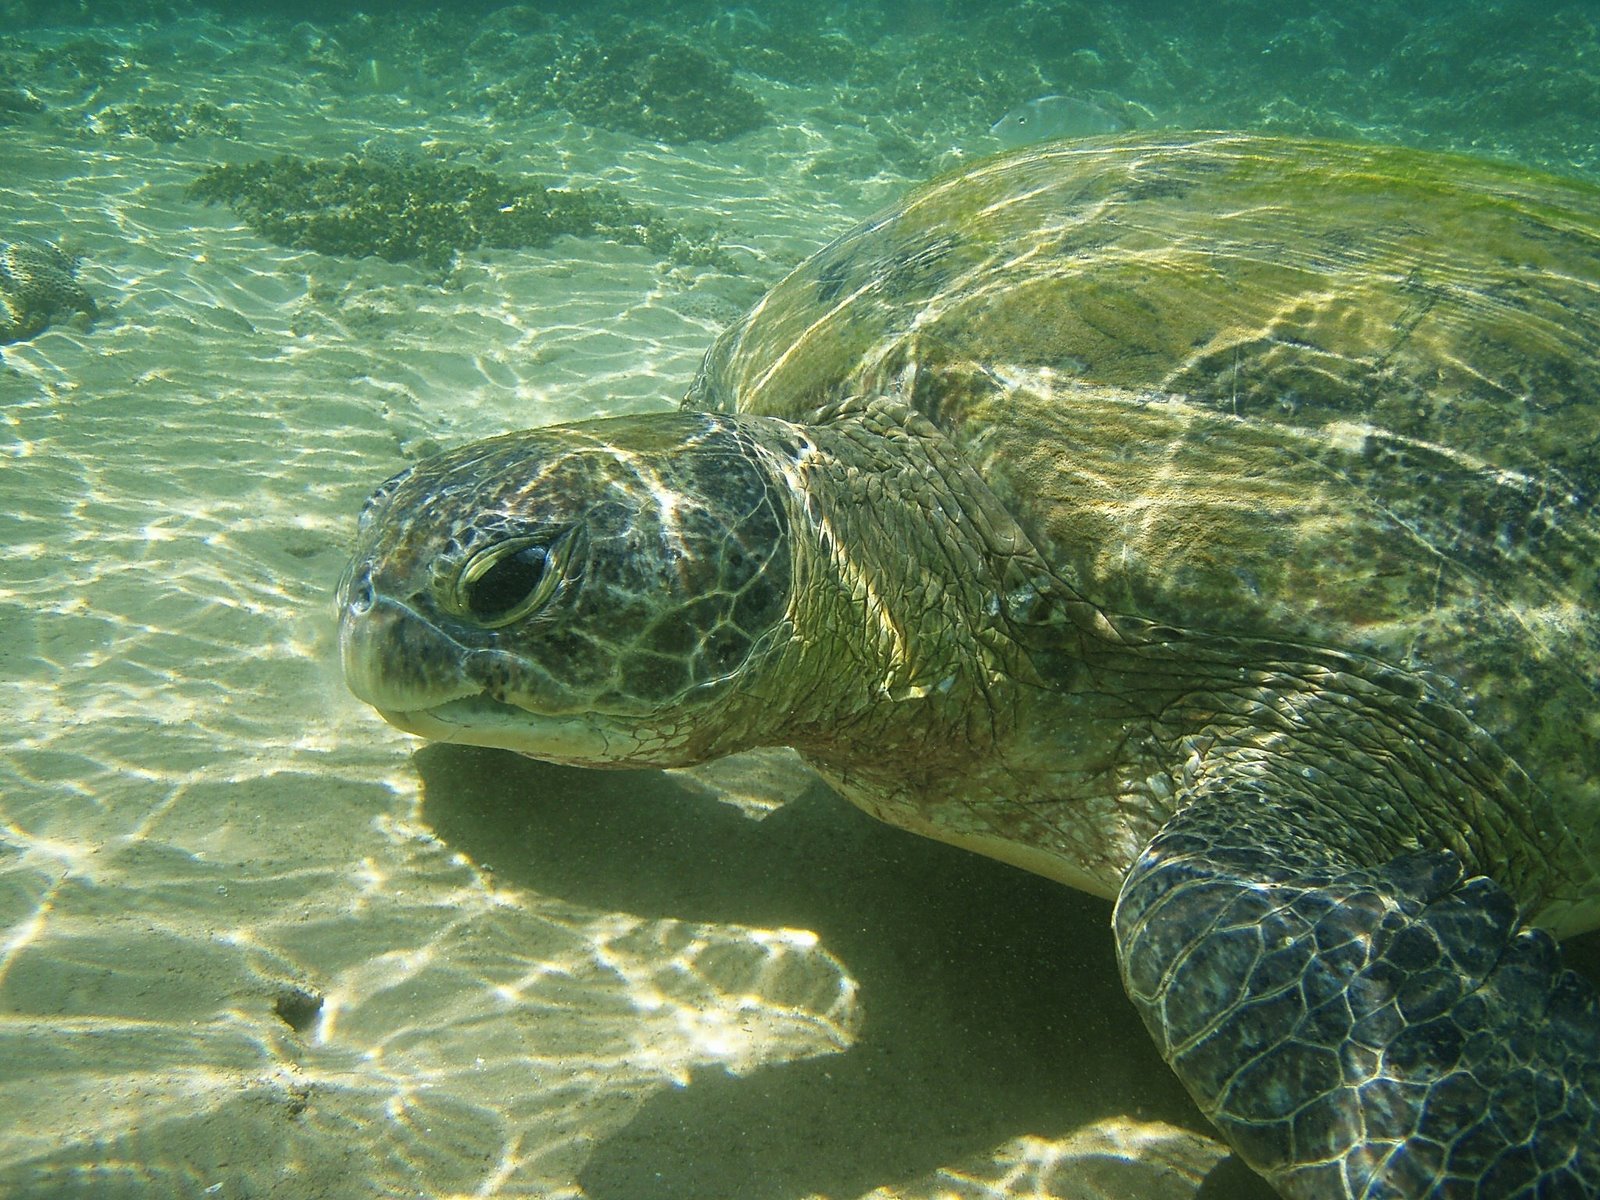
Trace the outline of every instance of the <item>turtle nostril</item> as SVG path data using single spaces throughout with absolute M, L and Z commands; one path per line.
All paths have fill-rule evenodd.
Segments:
M 363 569 L 348 581 L 345 590 L 345 608 L 351 615 L 362 616 L 369 612 L 375 603 L 375 594 L 369 570 Z

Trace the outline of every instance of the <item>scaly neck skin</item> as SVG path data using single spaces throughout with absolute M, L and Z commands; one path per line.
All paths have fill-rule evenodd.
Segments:
M 1560 888 L 1571 850 L 1534 786 L 1469 720 L 1407 673 L 1310 648 L 1158 628 L 1134 619 L 1109 620 L 1053 574 L 990 490 L 932 425 L 893 400 L 846 400 L 805 427 L 769 418 L 749 418 L 770 469 L 786 482 L 796 566 L 791 629 L 741 690 L 742 743 L 792 745 L 817 765 L 858 805 L 887 821 L 1111 897 L 1134 858 L 1174 811 L 1237 773 L 1269 779 L 1289 840 L 1329 848 L 1335 860 L 1376 864 L 1423 845 L 1452 848 L 1471 870 L 1491 874 L 1533 912 Z
M 891 399 L 844 401 L 803 426 L 769 418 L 744 419 L 787 503 L 795 566 L 790 624 L 751 665 L 716 726 L 730 736 L 721 753 L 761 745 L 792 745 L 858 806 L 888 823 L 1023 867 L 1092 893 L 1113 897 L 1124 873 L 1157 825 L 1144 796 L 1129 805 L 1108 791 L 1126 748 L 1116 706 L 1040 677 L 1035 641 L 1072 656 L 1079 630 L 1058 628 L 1064 613 L 1100 638 L 1102 617 L 1057 579 L 998 499 L 932 424 Z
M 1010 728 L 1027 673 L 1025 654 L 1007 632 L 1007 609 L 1023 600 L 1030 579 L 1046 570 L 1011 519 L 932 426 L 894 401 L 880 399 L 847 401 L 804 426 L 753 417 L 770 470 L 787 484 L 791 535 L 796 541 L 792 636 L 773 647 L 766 668 L 753 672 L 743 700 L 783 717 L 763 739 L 793 746 L 837 776 L 859 779 L 869 787 L 915 787 L 933 777 L 954 778 L 987 759 Z

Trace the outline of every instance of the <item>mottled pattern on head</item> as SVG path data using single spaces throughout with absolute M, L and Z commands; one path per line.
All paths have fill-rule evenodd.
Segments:
M 346 594 L 374 606 L 344 635 L 358 690 L 381 709 L 405 712 L 417 697 L 477 693 L 546 714 L 591 713 L 636 717 L 712 695 L 784 616 L 789 599 L 791 567 L 785 514 L 732 422 L 707 416 L 664 414 L 632 421 L 511 434 L 430 459 L 385 483 L 367 505 Z

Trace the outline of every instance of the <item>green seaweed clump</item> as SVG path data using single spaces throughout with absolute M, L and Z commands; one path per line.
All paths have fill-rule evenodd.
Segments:
M 98 313 L 93 300 L 76 280 L 76 261 L 53 246 L 28 240 L 0 238 L 0 344 L 28 339 L 43 331 L 55 320 L 77 312 L 92 320 Z
M 417 261 L 434 268 L 448 267 L 458 253 L 481 246 L 512 249 L 544 246 L 563 234 L 604 236 L 656 250 L 684 263 L 722 262 L 714 234 L 687 234 L 646 206 L 635 204 L 606 189 L 550 189 L 531 182 L 513 181 L 479 168 L 400 153 L 375 153 L 336 160 L 310 160 L 290 156 L 211 168 L 188 187 L 189 198 L 230 205 L 260 236 L 286 247 L 352 257 L 376 256 L 392 262 Z
M 724 141 L 760 126 L 767 119 L 763 104 L 754 94 L 734 81 L 732 67 L 677 37 L 650 29 L 638 29 L 612 42 L 583 41 L 556 62 L 545 86 L 545 99 L 591 125 L 669 142 Z
M 116 72 L 129 68 L 131 64 L 122 50 L 112 43 L 92 37 L 79 37 L 54 46 L 46 46 L 34 55 L 34 69 L 41 72 L 52 72 L 82 81 L 101 82 Z
M 107 108 L 93 115 L 89 121 L 96 132 L 108 136 L 143 136 L 159 144 L 171 144 L 200 134 L 213 134 L 228 138 L 238 138 L 242 133 L 242 124 L 238 118 L 228 115 L 214 103 L 203 101 L 194 104 L 154 105 L 138 103 Z

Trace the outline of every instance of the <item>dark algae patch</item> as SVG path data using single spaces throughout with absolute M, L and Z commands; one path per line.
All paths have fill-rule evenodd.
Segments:
M 520 249 L 546 246 L 562 235 L 598 236 L 643 246 L 682 263 L 720 263 L 723 256 L 713 232 L 684 230 L 646 206 L 631 202 L 609 189 L 559 189 L 507 178 L 478 167 L 401 154 L 369 155 L 317 160 L 286 156 L 244 164 L 219 165 L 205 172 L 186 191 L 191 199 L 230 205 L 255 232 L 281 246 L 349 257 L 376 256 L 392 262 L 419 262 L 428 267 L 447 267 L 459 253 L 477 248 Z
M 597 30 L 550 30 L 523 37 L 502 32 L 485 36 L 476 49 L 501 65 L 507 75 L 484 90 L 483 101 L 501 116 L 561 108 L 585 124 L 668 143 L 722 142 L 765 125 L 770 117 L 760 97 L 736 80 L 734 64 L 705 39 L 691 40 L 648 24 L 635 27 L 604 21 Z
M 109 107 L 90 118 L 91 127 L 102 134 L 118 137 L 141 136 L 160 144 L 172 144 L 190 137 L 210 134 L 228 138 L 239 138 L 242 133 L 242 121 L 206 100 L 191 104 L 160 105 L 141 103 Z
M 97 314 L 97 305 L 76 279 L 77 261 L 52 245 L 24 239 L 9 240 L 0 234 L 0 343 L 21 341 L 37 335 L 54 322 L 79 314 L 91 322 Z
M 502 117 L 562 109 L 584 124 L 668 143 L 721 142 L 765 125 L 770 117 L 760 96 L 736 79 L 736 63 L 692 26 L 669 30 L 648 20 L 566 21 L 527 6 L 510 6 L 474 19 L 458 13 L 356 15 L 323 28 L 305 21 L 293 28 L 287 41 L 291 55 L 329 80 L 335 90 L 392 90 L 446 104 L 488 108 Z
M 767 119 L 764 107 L 756 95 L 734 81 L 732 67 L 679 37 L 646 28 L 606 42 L 583 42 L 561 58 L 550 74 L 546 92 L 549 99 L 583 121 L 601 127 L 666 141 L 724 141 L 760 126 Z

